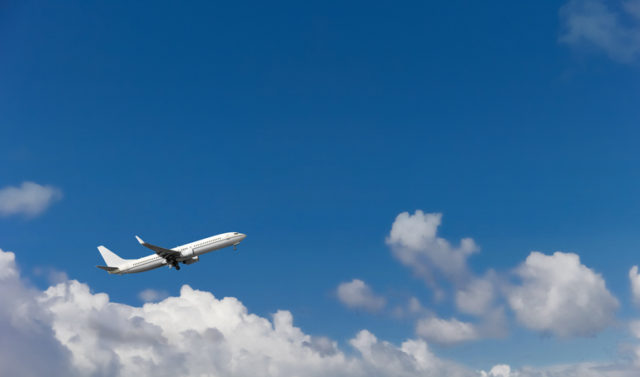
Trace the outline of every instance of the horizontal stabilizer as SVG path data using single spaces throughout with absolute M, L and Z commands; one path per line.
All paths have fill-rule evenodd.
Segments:
M 109 272 L 113 272 L 118 270 L 118 267 L 102 266 L 98 266 L 100 265 L 96 266 L 96 267 L 104 270 Z

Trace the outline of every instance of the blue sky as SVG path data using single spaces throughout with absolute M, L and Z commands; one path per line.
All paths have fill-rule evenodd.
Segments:
M 386 240 L 398 213 L 419 211 L 444 214 L 437 235 L 456 245 L 462 237 L 471 237 L 481 250 L 468 258 L 469 271 L 477 277 L 492 269 L 507 280 L 517 281 L 513 271 L 535 250 L 550 255 L 556 251 L 578 253 L 583 265 L 602 275 L 607 288 L 620 304 L 612 321 L 593 336 L 557 337 L 519 325 L 513 312 L 506 308 L 507 335 L 450 346 L 433 345 L 436 354 L 472 368 L 486 369 L 502 361 L 515 367 L 618 360 L 622 342 L 632 342 L 625 323 L 639 314 L 632 304 L 628 270 L 638 262 L 639 174 L 638 38 L 640 26 L 630 7 L 578 0 L 542 3 L 404 2 L 239 3 L 67 2 L 58 5 L 16 0 L 0 7 L 0 189 L 30 181 L 57 188 L 63 195 L 35 217 L 18 213 L 0 217 L 0 249 L 14 251 L 23 277 L 42 290 L 49 286 L 42 269 L 60 271 L 123 304 L 140 306 L 139 292 L 151 288 L 176 296 L 183 284 L 224 297 L 237 297 L 251 312 L 266 317 L 282 308 L 293 312 L 295 324 L 310 334 L 327 336 L 344 346 L 361 328 L 395 344 L 414 337 L 417 318 L 390 313 L 413 296 L 438 317 L 474 321 L 455 309 L 452 282 L 440 280 L 446 298 L 436 300 L 433 288 L 397 259 Z M 223 249 L 178 272 L 166 269 L 130 276 L 110 276 L 93 267 L 102 262 L 95 246 L 103 244 L 127 258 L 147 255 L 132 236 L 170 247 L 229 230 L 248 234 L 238 253 Z M 357 278 L 388 304 L 378 312 L 345 307 L 335 293 L 338 285 Z M 580 14 L 596 18 L 614 14 L 619 31 L 601 37 L 573 24 Z

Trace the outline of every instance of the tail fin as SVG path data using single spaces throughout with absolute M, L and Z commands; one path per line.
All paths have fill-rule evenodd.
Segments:
M 126 260 L 119 257 L 119 256 L 112 252 L 110 250 L 103 246 L 98 246 L 98 249 L 101 255 L 106 263 L 108 267 L 117 267 L 125 263 L 127 261 Z

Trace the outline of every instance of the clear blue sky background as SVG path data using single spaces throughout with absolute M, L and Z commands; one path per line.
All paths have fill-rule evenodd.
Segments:
M 186 3 L 103 1 L 99 3 L 10 1 L 0 4 L 0 187 L 28 180 L 60 187 L 65 196 L 40 218 L 0 218 L 0 248 L 15 251 L 22 269 L 44 288 L 47 283 L 33 272 L 38 266 L 58 269 L 123 303 L 139 304 L 138 293 L 148 287 L 176 294 L 183 283 L 219 296 L 236 296 L 253 312 L 263 315 L 282 309 L 292 310 L 296 323 L 307 332 L 345 341 L 363 327 L 394 343 L 413 336 L 413 321 L 348 311 L 339 304 L 333 292 L 340 282 L 361 277 L 377 292 L 399 300 L 415 295 L 441 315 L 451 314 L 451 302 L 435 303 L 428 288 L 393 258 L 384 241 L 396 214 L 417 209 L 444 214 L 441 236 L 453 241 L 472 236 L 483 250 L 469 262 L 478 274 L 490 268 L 506 272 L 521 263 L 531 250 L 578 252 L 586 265 L 603 274 L 611 291 L 621 300 L 620 318 L 638 315 L 629 304 L 628 269 L 639 262 L 640 190 L 638 66 L 614 62 L 604 55 L 572 49 L 558 42 L 562 27 L 557 13 L 564 2 L 451 2 L 272 2 Z M 514 329 L 509 337 L 438 350 L 439 354 L 478 367 L 502 361 L 537 364 L 603 359 L 615 354 L 616 327 L 590 340 L 557 340 Z M 127 258 L 148 254 L 132 237 L 137 233 L 150 242 L 170 247 L 227 230 L 248 234 L 238 254 L 228 250 L 205 256 L 203 262 L 178 271 L 165 269 L 115 278 L 93 267 L 102 262 L 95 247 L 102 243 Z

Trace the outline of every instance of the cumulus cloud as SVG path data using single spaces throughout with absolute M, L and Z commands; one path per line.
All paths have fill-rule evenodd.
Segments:
M 153 302 L 161 300 L 169 296 L 170 295 L 166 292 L 153 289 L 146 289 L 142 291 L 141 291 L 138 296 L 143 302 Z
M 577 254 L 557 252 L 550 256 L 533 251 L 516 271 L 523 283 L 510 288 L 508 294 L 508 302 L 520 323 L 531 329 L 564 337 L 579 336 L 592 336 L 610 324 L 619 305 L 617 300 L 607 289 L 603 277 L 582 264 Z
M 136 376 L 143 375 L 170 376 L 262 377 L 321 376 L 350 377 L 416 377 L 420 376 L 475 377 L 626 377 L 637 376 L 640 370 L 636 364 L 601 364 L 589 363 L 543 368 L 524 368 L 513 371 L 506 365 L 497 365 L 487 372 L 474 372 L 460 365 L 437 357 L 423 339 L 407 340 L 398 346 L 380 339 L 367 330 L 362 330 L 348 343 L 356 352 L 345 352 L 330 338 L 308 335 L 295 325 L 292 313 L 281 309 L 269 319 L 250 313 L 238 299 L 230 297 L 219 299 L 210 293 L 183 286 L 178 296 L 138 307 L 112 302 L 107 294 L 92 292 L 88 285 L 72 280 L 62 281 L 42 291 L 32 287 L 21 277 L 15 262 L 15 253 L 0 251 L 0 371 L 10 376 Z M 441 321 L 442 328 L 468 338 L 481 330 L 469 330 L 465 323 L 455 320 Z M 39 362 L 25 362 L 25 355 Z M 437 320 L 426 326 L 436 328 Z
M 426 343 L 421 340 L 407 340 L 399 348 L 385 341 L 380 341 L 367 330 L 362 330 L 349 343 L 360 353 L 365 364 L 363 370 L 365 376 L 404 376 L 408 377 L 415 376 L 449 376 L 453 377 L 472 376 L 476 374 L 452 363 L 437 358 L 429 349 Z
M 250 313 L 238 299 L 230 297 L 219 299 L 210 293 L 183 286 L 178 296 L 137 307 L 113 302 L 105 293 L 93 293 L 88 285 L 72 280 L 61 282 L 42 291 L 30 287 L 23 281 L 15 264 L 15 254 L 0 250 L 0 369 L 4 374 L 15 376 L 153 376 L 280 377 L 303 376 L 368 377 L 403 376 L 407 377 L 434 376 L 470 377 L 478 374 L 464 367 L 436 357 L 423 339 L 407 340 L 399 346 L 378 339 L 366 329 L 361 331 L 348 343 L 356 352 L 344 353 L 332 339 L 308 335 L 295 325 L 290 311 L 280 310 L 269 319 Z M 25 355 L 38 363 L 27 362 Z
M 58 200 L 62 197 L 62 193 L 58 188 L 48 185 L 42 185 L 32 182 L 24 182 L 18 187 L 10 186 L 0 189 L 0 216 L 23 215 L 30 217 L 36 216 L 44 212 L 54 201 Z
M 508 334 L 508 322 L 505 305 L 512 309 L 519 323 L 530 329 L 562 337 L 593 336 L 610 324 L 619 305 L 617 299 L 607 290 L 603 277 L 582 264 L 576 254 L 558 252 L 550 257 L 533 251 L 515 273 L 522 281 L 514 285 L 491 269 L 481 277 L 475 275 L 468 266 L 468 257 L 480 249 L 471 238 L 464 238 L 457 247 L 437 235 L 443 215 L 436 213 L 425 213 L 419 210 L 412 214 L 405 211 L 396 217 L 386 241 L 395 256 L 418 275 L 426 279 L 436 291 L 438 298 L 442 296 L 436 277 L 443 278 L 450 284 L 455 294 L 455 307 L 458 313 L 474 316 L 473 320 L 465 322 L 455 318 L 443 319 L 433 313 L 428 313 L 416 323 L 416 333 L 428 341 L 446 345 L 487 338 L 499 338 Z M 637 276 L 637 270 L 632 272 Z
M 478 339 L 479 335 L 477 329 L 473 324 L 466 322 L 462 322 L 454 318 L 447 320 L 434 317 L 430 317 L 418 321 L 416 327 L 416 333 L 427 340 L 442 345 L 449 345 Z
M 383 297 L 376 295 L 368 285 L 363 281 L 358 279 L 354 279 L 350 282 L 344 282 L 339 285 L 337 289 L 337 297 L 346 306 L 353 309 L 364 309 L 370 311 L 377 311 L 381 309 L 386 305 L 386 301 Z
M 458 246 L 453 246 L 446 240 L 437 236 L 437 230 L 441 223 L 442 213 L 425 213 L 418 209 L 413 215 L 406 212 L 401 213 L 396 217 L 389 235 L 386 240 L 396 258 L 405 265 L 409 267 L 419 276 L 435 287 L 435 274 L 441 275 L 455 284 L 465 284 L 470 276 L 467 262 L 468 256 L 480 250 L 471 238 L 463 238 Z
M 444 320 L 425 310 L 417 310 L 413 313 L 422 311 L 424 318 L 416 323 L 416 333 L 427 340 L 447 345 L 489 337 L 493 338 L 505 336 L 507 330 L 505 312 L 499 301 L 502 297 L 499 288 L 501 283 L 494 271 L 490 270 L 482 277 L 475 276 L 468 266 L 468 257 L 480 250 L 472 238 L 463 238 L 458 246 L 454 246 L 448 241 L 436 235 L 442 219 L 441 213 L 428 213 L 418 210 L 412 215 L 405 211 L 396 217 L 386 241 L 391 247 L 393 254 L 403 263 L 411 268 L 415 274 L 425 279 L 435 291 L 435 297 L 440 300 L 444 295 L 436 278 L 442 279 L 451 285 L 455 293 L 455 304 L 459 312 L 477 317 L 477 323 L 463 322 L 456 319 Z
M 630 62 L 638 58 L 640 54 L 640 0 L 632 0 L 609 2 L 602 0 L 571 0 L 561 9 L 561 16 L 564 23 L 564 31 L 560 38 L 560 41 L 571 45 L 593 47 L 602 50 L 613 59 L 622 62 Z
M 629 272 L 629 277 L 631 285 L 632 301 L 638 306 L 640 306 L 640 275 L 638 272 L 638 266 L 633 266 Z
M 67 376 L 71 377 L 77 375 L 72 369 L 68 361 L 70 356 L 68 350 L 55 338 L 48 313 L 37 304 L 36 299 L 41 292 L 29 287 L 20 279 L 19 272 L 15 263 L 15 254 L 11 252 L 6 252 L 0 249 L 0 311 L 0 370 L 3 376 L 47 376 L 58 377 Z M 25 354 L 30 356 L 25 360 Z

